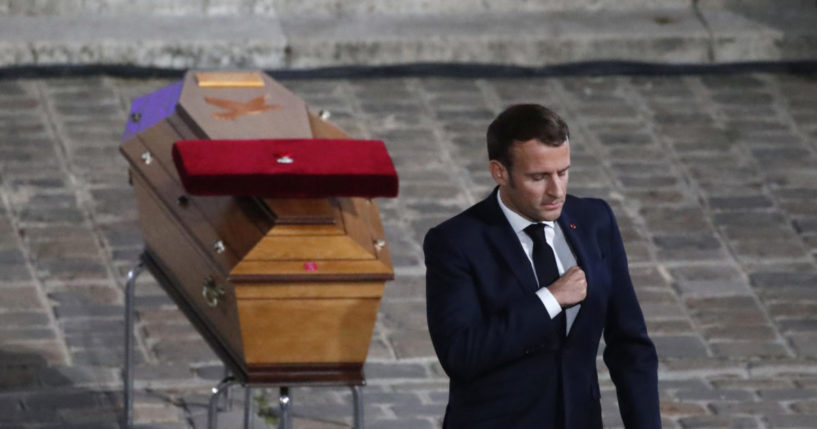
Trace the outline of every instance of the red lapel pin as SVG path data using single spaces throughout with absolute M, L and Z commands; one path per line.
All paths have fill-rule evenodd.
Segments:
M 577 230 L 577 226 L 576 225 L 571 223 L 570 226 L 570 228 L 575 230 L 576 228 Z

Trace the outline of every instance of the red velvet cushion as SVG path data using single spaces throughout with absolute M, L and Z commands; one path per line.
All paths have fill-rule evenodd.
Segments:
M 396 197 L 398 190 L 398 178 L 390 157 L 382 141 L 369 140 L 287 139 L 270 140 L 185 140 L 176 142 L 173 147 L 173 159 L 184 187 L 192 195 L 222 195 L 253 196 L 275 198 L 323 198 L 336 196 L 361 197 Z

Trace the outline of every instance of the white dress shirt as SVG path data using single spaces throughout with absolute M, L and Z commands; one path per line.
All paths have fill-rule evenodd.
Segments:
M 530 263 L 535 277 L 536 277 L 536 271 L 532 258 L 533 242 L 530 236 L 524 231 L 526 227 L 534 223 L 526 219 L 506 206 L 503 202 L 498 191 L 497 196 L 500 208 L 508 220 L 512 228 L 516 234 Z M 561 306 L 549 290 L 545 287 L 542 287 L 537 290 L 536 294 L 542 302 L 551 318 L 555 318 L 562 310 Z M 542 224 L 547 225 L 544 230 L 547 243 L 553 248 L 554 238 L 558 224 L 554 221 L 543 221 Z M 566 328 L 568 332 L 571 328 L 580 307 L 580 304 L 566 310 Z M 563 264 L 554 248 L 554 254 L 559 275 L 561 276 L 565 271 Z

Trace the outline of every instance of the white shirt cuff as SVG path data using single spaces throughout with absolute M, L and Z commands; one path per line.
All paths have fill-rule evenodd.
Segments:
M 561 306 L 552 294 L 545 286 L 536 291 L 537 296 L 538 296 L 548 312 L 552 320 L 555 317 L 563 311 Z

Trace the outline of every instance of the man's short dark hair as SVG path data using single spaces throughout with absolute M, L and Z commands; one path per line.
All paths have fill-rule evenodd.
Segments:
M 489 126 L 487 132 L 487 144 L 489 160 L 497 160 L 507 168 L 511 168 L 510 147 L 515 142 L 523 142 L 535 139 L 548 146 L 558 147 L 567 141 L 569 137 L 569 129 L 564 120 L 554 112 L 543 106 L 536 104 L 520 104 L 510 106 L 499 115 Z

